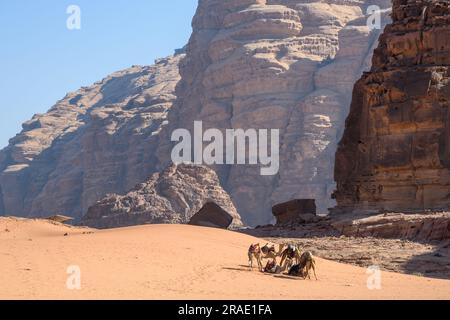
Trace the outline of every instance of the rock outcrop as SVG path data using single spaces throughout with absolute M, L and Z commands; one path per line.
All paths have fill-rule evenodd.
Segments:
M 301 198 L 316 199 L 319 213 L 323 213 L 334 204 L 331 200 L 331 193 L 335 188 L 333 176 L 334 156 L 351 100 L 351 91 L 355 82 L 370 65 L 370 59 L 381 30 L 369 30 L 365 14 L 369 5 L 375 4 L 384 9 L 391 5 L 388 1 L 329 0 L 325 1 L 257 0 L 201 0 L 193 22 L 193 34 L 187 47 L 187 55 L 180 68 L 182 78 L 176 92 L 178 98 L 169 116 L 169 127 L 173 129 L 184 128 L 193 131 L 194 121 L 203 121 L 204 130 L 211 128 L 224 129 L 280 129 L 280 170 L 278 175 L 268 177 L 261 176 L 259 166 L 214 166 L 225 188 L 230 194 L 242 217 L 250 225 L 264 224 L 272 219 L 270 209 L 274 204 Z M 167 155 L 172 144 L 160 146 L 161 163 L 168 163 Z M 387 16 L 383 16 L 382 23 L 390 21 Z M 170 141 L 168 136 L 162 141 Z
M 364 75 L 355 86 L 350 114 L 347 120 L 345 132 L 336 156 L 336 172 L 337 190 L 335 194 L 338 206 L 333 212 L 420 212 L 450 208 L 450 21 L 450 5 L 448 1 L 426 0 L 393 0 L 393 23 L 387 27 L 375 52 L 372 70 Z
M 220 206 L 213 202 L 208 202 L 190 219 L 189 224 L 196 226 L 209 227 L 227 229 L 233 224 L 234 219 L 232 215 L 226 211 Z
M 53 214 L 63 213 L 79 220 L 89 207 L 108 193 L 125 193 L 154 172 L 156 164 L 155 150 L 159 143 L 158 133 L 167 123 L 167 113 L 175 99 L 174 92 L 179 79 L 178 65 L 184 54 L 157 61 L 155 65 L 147 67 L 135 66 L 126 70 L 115 73 L 90 87 L 83 88 L 74 93 L 69 94 L 54 106 L 45 114 L 37 115 L 23 125 L 23 131 L 11 140 L 9 146 L 0 152 L 0 215 L 5 214 L 26 217 L 43 217 Z
M 221 187 L 216 173 L 207 167 L 190 165 L 173 165 L 160 173 L 156 173 L 147 181 L 138 185 L 131 191 L 124 195 L 112 194 L 90 207 L 81 224 L 91 227 L 100 228 L 111 228 L 147 224 L 167 224 L 188 223 L 193 216 L 202 209 L 205 204 L 212 202 L 218 205 L 230 215 L 232 228 L 242 226 L 242 222 L 229 196 Z
M 277 225 L 292 224 L 305 222 L 315 220 L 317 211 L 317 208 L 314 199 L 299 199 L 276 205 L 272 209 L 272 213 L 276 220 Z
M 421 214 L 399 214 L 394 213 L 379 215 L 356 219 L 352 215 L 347 219 L 340 219 L 331 223 L 334 228 L 339 231 L 341 235 L 352 237 L 371 237 L 387 239 L 404 239 L 424 242 L 437 241 L 441 242 L 450 239 L 450 213 Z

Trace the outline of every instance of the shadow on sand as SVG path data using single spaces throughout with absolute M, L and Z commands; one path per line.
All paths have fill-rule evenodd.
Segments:
M 251 269 L 248 267 L 241 267 L 240 265 L 240 268 L 234 267 L 224 267 L 221 269 L 226 270 L 232 271 L 249 272 L 255 272 L 255 270 L 257 271 L 257 269 L 252 269 Z
M 281 274 L 273 274 L 269 273 L 259 272 L 259 274 L 272 277 L 286 280 L 290 280 L 299 281 L 299 280 L 304 281 L 304 279 L 300 277 L 295 277 L 287 275 Z M 258 274 L 258 270 L 254 268 L 252 269 L 251 270 L 248 266 L 240 265 L 237 267 L 224 267 L 221 269 L 230 271 L 249 272 L 257 272 Z
M 287 275 L 274 275 L 275 278 L 283 279 L 287 280 L 304 281 L 304 279 L 300 277 L 295 277 Z
M 450 280 L 450 240 L 447 243 L 440 246 L 433 252 L 415 256 L 410 259 L 404 266 L 406 273 L 431 278 Z

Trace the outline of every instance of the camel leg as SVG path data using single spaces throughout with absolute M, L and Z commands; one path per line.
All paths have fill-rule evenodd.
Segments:
M 283 266 L 287 256 L 286 255 L 282 255 L 282 256 L 281 260 L 280 265 Z
M 318 280 L 316 273 L 315 266 L 315 262 L 314 264 L 313 262 L 312 267 L 316 281 Z
M 260 272 L 263 268 L 262 265 L 262 261 L 261 256 L 262 255 L 259 254 L 255 255 L 255 259 L 256 259 Z
M 283 252 L 285 245 L 283 244 L 279 244 L 279 249 L 277 255 L 277 256 L 281 256 Z
M 288 271 L 289 273 L 287 260 L 282 260 L 281 264 L 280 264 L 282 268 L 284 271 Z
M 311 280 L 311 270 L 313 267 L 313 262 L 311 261 L 307 263 L 307 269 L 308 279 Z
M 307 262 L 303 270 L 304 270 L 303 273 L 304 280 L 305 280 L 310 276 L 309 271 L 310 271 L 310 267 L 309 262 Z
M 304 280 L 306 280 L 308 275 L 308 271 L 305 270 L 302 275 Z

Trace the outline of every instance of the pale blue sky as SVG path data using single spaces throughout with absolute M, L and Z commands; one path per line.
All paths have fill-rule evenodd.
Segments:
M 198 0 L 65 0 L 0 0 L 0 148 L 6 146 L 9 139 L 21 130 L 21 123 L 29 119 L 36 113 L 43 113 L 67 93 L 100 80 L 112 72 L 135 65 L 151 65 L 156 58 L 163 57 L 173 53 L 174 49 L 182 47 L 188 41 L 191 31 L 191 22 Z M 68 6 L 73 4 L 81 7 L 81 30 L 67 30 L 66 21 L 69 16 L 66 12 Z

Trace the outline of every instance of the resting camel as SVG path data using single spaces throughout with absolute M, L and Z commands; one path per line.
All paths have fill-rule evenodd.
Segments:
M 301 254 L 300 250 L 297 246 L 291 245 L 289 245 L 281 254 L 282 259 L 280 265 L 285 269 L 289 269 L 294 263 L 299 264 L 300 262 Z
M 291 268 L 289 272 L 289 275 L 296 276 L 301 276 L 305 279 L 307 278 L 311 279 L 310 272 L 312 270 L 313 270 L 316 280 L 318 280 L 316 273 L 316 263 L 314 257 L 311 252 L 305 252 L 301 257 L 299 263 Z
M 281 255 L 284 248 L 284 244 L 279 245 L 278 251 L 276 251 L 275 246 L 276 245 L 269 246 L 269 244 L 266 244 L 265 246 L 261 248 L 261 250 L 263 254 L 262 258 L 265 259 L 277 260 L 275 259 Z
M 279 274 L 283 273 L 286 269 L 281 266 L 277 264 L 276 259 L 274 259 L 268 261 L 265 268 L 264 267 L 264 272 L 267 273 L 275 274 Z
M 263 271 L 263 268 L 262 261 L 264 259 L 274 260 L 276 265 L 276 258 L 280 256 L 283 250 L 284 246 L 285 245 L 279 245 L 278 252 L 277 252 L 275 247 L 274 245 L 270 246 L 267 244 L 261 248 L 260 244 L 252 244 L 249 249 L 248 252 L 249 267 L 253 268 L 253 260 L 255 259 L 257 262 L 260 270 Z

